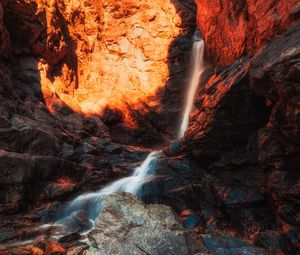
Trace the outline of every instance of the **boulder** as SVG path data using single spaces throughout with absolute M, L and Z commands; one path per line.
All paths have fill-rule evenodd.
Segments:
M 102 209 L 101 213 L 96 220 L 94 228 L 89 235 L 89 239 L 91 243 L 91 247 L 86 253 L 86 255 L 127 254 L 149 254 L 153 255 L 166 254 L 182 255 L 195 254 L 198 252 L 205 252 L 204 248 L 196 243 L 190 232 L 186 231 L 180 223 L 176 215 L 170 207 L 163 205 L 145 205 L 134 196 L 128 193 L 115 193 L 105 198 L 102 202 Z

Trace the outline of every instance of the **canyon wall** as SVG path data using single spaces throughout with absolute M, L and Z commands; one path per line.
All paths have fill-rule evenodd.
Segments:
M 28 0 L 24 1 L 6 1 L 4 7 L 4 21 L 12 42 L 12 52 L 16 54 L 27 54 L 35 56 L 37 60 L 36 64 L 40 77 L 40 88 L 49 111 L 57 112 L 67 108 L 84 116 L 101 116 L 102 120 L 108 125 L 112 139 L 121 143 L 152 146 L 168 141 L 174 134 L 175 129 L 182 106 L 182 100 L 177 100 L 184 89 L 185 72 L 189 57 L 191 38 L 195 25 L 195 14 L 193 1 L 148 1 L 138 2 L 130 0 L 118 1 L 95 1 L 91 0 L 71 1 L 45 1 Z M 177 45 L 181 37 L 180 47 Z M 167 134 L 162 137 L 161 133 Z M 7 37 L 7 33 L 2 35 Z
M 0 222 L 0 243 L 15 242 L 37 236 L 36 246 L 16 248 L 15 254 L 29 254 L 35 249 L 51 250 L 61 246 L 50 245 L 47 240 L 51 233 L 41 242 L 40 219 L 49 209 L 58 210 L 58 200 L 64 200 L 88 190 L 95 190 L 113 180 L 126 176 L 144 159 L 149 150 L 123 144 L 140 145 L 147 147 L 165 144 L 174 138 L 181 115 L 196 16 L 193 0 L 136 1 L 58 0 L 2 0 L 0 7 L 0 211 L 3 215 Z M 204 243 L 208 234 L 215 235 L 222 233 L 229 236 L 219 242 L 212 236 L 207 246 L 216 245 L 218 250 L 224 248 L 226 239 L 232 246 L 232 236 L 239 237 L 274 254 L 295 254 L 299 248 L 299 146 L 299 91 L 300 75 L 299 60 L 300 52 L 299 3 L 295 1 L 251 1 L 213 1 L 197 0 L 198 24 L 207 45 L 207 56 L 212 66 L 205 72 L 195 99 L 195 109 L 191 116 L 190 126 L 184 138 L 167 146 L 157 168 L 157 176 L 146 183 L 144 199 L 149 202 L 158 201 L 171 205 L 183 218 L 192 219 L 192 228 L 188 220 L 184 221 Z M 9 248 L 0 248 L 0 253 L 11 254 Z M 231 248 L 241 252 L 238 240 Z M 85 219 L 78 219 L 81 225 Z
M 244 237 L 259 246 L 266 248 L 273 254 L 295 254 L 300 247 L 299 236 L 299 205 L 300 121 L 300 92 L 299 88 L 300 80 L 299 58 L 300 54 L 300 40 L 299 5 L 298 1 L 212 1 L 198 0 L 198 23 L 207 46 L 208 57 L 213 65 L 204 75 L 195 99 L 195 110 L 192 114 L 190 125 L 180 145 L 174 144 L 165 149 L 170 156 L 175 156 L 179 150 L 193 161 L 188 169 L 186 159 L 181 157 L 178 162 L 180 174 L 169 170 L 177 166 L 168 158 L 159 171 L 163 177 L 161 182 L 171 187 L 168 191 L 162 190 L 162 200 L 171 201 L 176 205 L 183 203 L 198 212 L 204 222 L 202 231 L 206 232 L 212 229 L 226 229 Z M 170 197 L 176 197 L 176 203 Z M 180 175 L 186 176 L 181 180 Z
M 212 0 L 196 0 L 198 13 L 197 16 L 198 25 L 204 37 L 209 55 L 213 62 L 222 65 L 230 64 L 235 60 L 244 55 L 250 55 L 256 52 L 276 35 L 280 34 L 287 29 L 290 25 L 296 21 L 300 14 L 300 4 L 298 0 L 283 1 L 271 0 L 238 0 L 234 1 Z
M 52 200 L 79 189 L 92 188 L 119 176 L 126 175 L 130 164 L 135 162 L 145 155 L 146 149 L 133 148 L 114 143 L 114 141 L 132 145 L 156 146 L 169 140 L 178 131 L 174 128 L 179 119 L 183 101 L 177 99 L 184 89 L 187 68 L 195 23 L 195 6 L 193 1 L 145 1 L 139 3 L 131 0 L 117 1 L 95 1 L 91 0 L 71 1 L 5 0 L 0 3 L 0 127 L 0 163 L 2 171 L 0 179 L 0 212 L 15 212 L 29 207 L 35 202 Z

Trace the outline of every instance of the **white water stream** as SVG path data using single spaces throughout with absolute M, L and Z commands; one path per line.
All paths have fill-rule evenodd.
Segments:
M 195 41 L 193 45 L 192 56 L 192 72 L 191 77 L 189 81 L 188 93 L 186 99 L 186 104 L 180 129 L 179 132 L 178 137 L 181 138 L 184 136 L 185 132 L 188 127 L 189 121 L 189 116 L 193 109 L 193 105 L 195 94 L 199 85 L 200 80 L 201 76 L 205 69 L 204 59 L 204 55 L 205 47 L 204 41 L 197 38 L 194 38 Z
M 142 196 L 142 186 L 149 177 L 155 175 L 156 164 L 162 152 L 160 151 L 154 151 L 147 156 L 142 165 L 136 168 L 131 176 L 123 178 L 108 185 L 97 192 L 87 193 L 79 196 L 64 207 L 62 218 L 56 223 L 60 224 L 64 224 L 66 220 L 75 214 L 81 211 L 85 211 L 87 213 L 90 220 L 95 220 L 101 209 L 101 201 L 103 197 L 115 192 L 129 192 L 140 197 Z M 183 137 L 189 122 L 189 116 L 193 107 L 194 96 L 200 81 L 201 75 L 205 69 L 204 62 L 204 41 L 195 37 L 193 47 L 192 53 L 191 74 L 191 78 L 188 85 L 188 91 L 184 113 L 182 122 L 178 136 L 179 139 Z

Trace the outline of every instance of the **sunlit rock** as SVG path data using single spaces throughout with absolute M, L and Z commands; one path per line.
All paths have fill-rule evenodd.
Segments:
M 220 0 L 196 0 L 198 13 L 197 18 L 200 29 L 204 37 L 210 58 L 215 62 L 222 65 L 229 64 L 240 57 L 247 54 L 252 54 L 256 52 L 276 35 L 280 34 L 288 28 L 291 24 L 296 22 L 296 20 L 299 16 L 299 0 L 282 1 L 272 0 L 238 0 L 234 1 Z
M 41 70 L 41 78 L 45 95 L 50 91 L 57 94 L 59 98 L 75 111 L 79 111 L 85 114 L 101 114 L 106 107 L 123 111 L 127 125 L 134 127 L 135 123 L 127 107 L 129 105 L 132 109 L 144 111 L 143 103 L 153 107 L 158 105 L 160 101 L 159 92 L 165 85 L 169 75 L 168 64 L 168 52 L 171 42 L 182 32 L 181 25 L 181 19 L 174 6 L 170 0 L 160 1 L 133 1 L 129 0 L 117 1 L 102 1 L 97 3 L 87 0 L 75 1 L 47 2 L 49 8 L 38 3 L 38 9 L 46 13 L 47 21 L 48 38 L 46 48 L 50 47 L 49 43 L 58 36 L 62 36 L 57 47 L 60 53 L 51 51 L 57 55 L 69 55 L 72 59 L 62 66 L 61 71 L 57 73 L 51 69 L 52 57 L 44 56 L 49 65 Z M 56 28 L 56 20 L 64 25 Z M 63 29 L 63 26 L 69 31 L 67 35 Z

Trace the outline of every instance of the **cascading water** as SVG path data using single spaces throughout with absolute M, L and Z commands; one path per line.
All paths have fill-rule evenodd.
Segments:
M 97 192 L 93 192 L 84 194 L 79 196 L 65 205 L 59 213 L 59 216 L 56 222 L 58 224 L 69 225 L 69 229 L 71 220 L 72 222 L 72 217 L 81 212 L 84 211 L 87 215 L 91 222 L 90 227 L 92 226 L 92 222 L 97 216 L 100 212 L 101 208 L 101 202 L 102 198 L 110 194 L 117 192 L 128 192 L 133 194 L 141 198 L 141 188 L 146 179 L 155 174 L 156 164 L 158 159 L 162 152 L 160 151 L 152 151 L 143 162 L 141 166 L 137 167 L 134 171 L 132 176 L 126 177 L 112 183 L 106 186 Z
M 204 55 L 205 45 L 203 40 L 198 38 L 194 35 L 194 41 L 192 53 L 192 69 L 191 78 L 189 81 L 189 87 L 187 96 L 186 100 L 186 104 L 185 108 L 181 125 L 178 136 L 181 139 L 184 135 L 189 123 L 189 116 L 193 108 L 193 103 L 195 94 L 200 81 L 201 76 L 205 69 L 204 59 Z
M 97 192 L 93 192 L 81 195 L 76 198 L 65 205 L 59 214 L 59 218 L 56 222 L 57 224 L 70 225 L 69 223 L 74 215 L 80 212 L 84 211 L 87 215 L 91 223 L 89 227 L 92 227 L 92 222 L 101 211 L 101 201 L 103 197 L 115 192 L 129 192 L 140 197 L 142 196 L 142 186 L 149 177 L 155 175 L 156 165 L 157 162 L 162 153 L 161 151 L 155 151 L 150 153 L 144 161 L 141 166 L 137 167 L 131 176 L 119 180 L 105 187 Z M 194 97 L 195 93 L 200 81 L 201 75 L 205 69 L 204 62 L 204 41 L 195 36 L 194 37 L 194 41 L 192 55 L 192 73 L 189 85 L 187 99 L 182 122 L 178 136 L 178 138 L 182 138 L 188 126 L 189 116 L 192 110 Z

